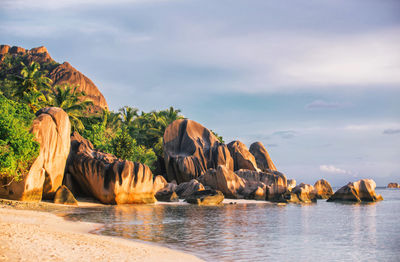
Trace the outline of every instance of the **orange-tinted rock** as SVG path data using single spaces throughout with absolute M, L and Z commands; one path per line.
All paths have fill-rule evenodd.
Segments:
M 228 198 L 242 198 L 241 194 L 245 187 L 246 181 L 242 178 L 238 176 L 231 170 L 230 170 L 225 166 L 218 166 L 217 170 L 213 169 L 210 169 L 203 175 L 199 177 L 199 181 L 205 186 L 208 186 L 216 190 L 220 191 Z
M 287 194 L 283 197 L 289 202 L 301 202 L 306 203 L 315 202 L 317 199 L 315 194 L 315 190 L 313 186 L 308 184 L 301 183 L 292 189 L 290 193 Z
M 239 141 L 232 141 L 232 142 L 227 145 L 227 146 L 234 161 L 234 170 L 244 169 L 257 171 L 257 166 L 256 161 L 254 157 L 249 151 L 245 144 Z
M 171 183 L 167 183 L 164 187 L 156 192 L 155 196 L 158 201 L 167 202 L 175 202 L 179 201 L 179 197 L 178 196 L 175 192 L 177 186 L 175 181 L 171 181 Z
M 78 86 L 78 90 L 86 93 L 85 99 L 88 99 L 92 101 L 94 105 L 96 110 L 98 111 L 102 109 L 108 108 L 107 102 L 94 83 L 88 78 L 69 64 L 68 62 L 64 62 L 64 63 L 58 66 L 49 74 L 49 78 L 53 81 L 53 85 L 69 84 L 74 86 Z
M 323 179 L 320 179 L 314 184 L 315 194 L 318 199 L 328 199 L 332 194 L 333 196 L 333 191 L 331 186 L 329 182 Z
M 296 180 L 294 179 L 288 179 L 287 182 L 287 188 L 290 192 L 295 186 L 296 188 Z
M 71 151 L 68 160 L 66 172 L 70 173 L 82 189 L 87 191 L 85 193 L 95 198 L 105 204 L 122 204 L 145 203 L 154 203 L 155 201 L 153 190 L 153 175 L 149 167 L 145 165 L 119 159 L 110 154 L 104 153 L 94 149 L 92 144 L 81 136 L 76 131 L 71 138 Z
M 8 53 L 10 48 L 10 46 L 6 45 L 0 45 L 0 55 L 4 55 Z
M 263 171 L 268 169 L 273 171 L 277 170 L 268 153 L 266 149 L 262 143 L 260 142 L 256 142 L 252 144 L 251 143 L 250 150 L 249 150 L 253 156 L 254 156 L 256 161 L 257 167 Z
M 261 181 L 266 187 L 266 200 L 273 201 L 277 201 L 282 198 L 282 194 L 284 194 L 287 190 L 287 180 L 285 175 L 277 171 L 261 172 L 246 170 L 239 170 L 235 172 L 239 177 L 245 179 L 249 183 L 253 182 L 252 186 L 263 187 L 262 184 L 256 184 Z
M 168 181 L 176 180 L 178 184 L 189 181 L 196 178 L 205 173 L 207 169 L 212 168 L 216 169 L 219 165 L 223 165 L 232 171 L 234 166 L 233 160 L 226 145 L 219 142 L 215 135 L 207 129 L 195 121 L 184 119 L 173 121 L 166 129 L 164 135 L 164 157 Z
M 205 189 L 203 185 L 198 181 L 195 179 L 190 180 L 192 181 L 182 183 L 177 186 L 175 190 L 176 194 L 181 198 L 184 198 L 194 193 L 194 192 L 201 191 Z
M 204 190 L 195 192 L 185 198 L 185 201 L 191 204 L 204 205 L 217 205 L 221 204 L 224 199 L 224 195 L 220 191 L 210 189 L 212 190 Z
M 60 186 L 56 192 L 54 198 L 54 203 L 58 204 L 73 205 L 78 205 L 78 203 L 77 201 L 69 189 L 65 186 Z
M 364 202 L 373 202 L 383 200 L 382 196 L 375 193 L 376 183 L 371 179 L 363 179 L 356 182 L 351 182 L 336 191 L 327 201 L 343 201 Z
M 70 124 L 68 116 L 62 109 L 51 107 L 42 109 L 36 113 L 37 117 L 33 122 L 31 130 L 40 145 L 40 150 L 39 155 L 30 168 L 28 174 L 24 175 L 21 181 L 17 182 L 13 182 L 9 187 L 2 187 L 0 194 L 3 197 L 16 200 L 29 201 L 38 201 L 42 199 L 42 194 L 44 199 L 52 199 L 57 189 L 61 186 L 65 167 L 70 148 Z
M 39 46 L 41 47 L 32 48 L 29 52 L 33 54 L 48 53 L 47 48 L 43 46 Z
M 163 177 L 159 175 L 154 178 L 153 187 L 153 192 L 156 193 L 162 189 L 168 184 L 164 177 Z
M 387 187 L 388 188 L 400 188 L 400 185 L 397 183 L 389 183 Z
M 26 53 L 26 49 L 22 48 L 23 47 L 14 46 L 10 48 L 9 51 L 10 54 L 24 54 Z

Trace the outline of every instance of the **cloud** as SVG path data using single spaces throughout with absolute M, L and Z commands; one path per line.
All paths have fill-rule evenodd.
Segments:
M 383 134 L 391 135 L 396 134 L 400 134 L 400 129 L 385 129 L 383 132 Z
M 314 100 L 314 101 L 310 103 L 305 106 L 306 109 L 336 109 L 346 107 L 350 105 L 350 103 L 328 102 L 330 101 L 320 100 Z
M 336 167 L 332 165 L 320 165 L 319 169 L 323 172 L 335 174 L 352 174 L 352 172 L 342 169 Z
M 284 139 L 289 139 L 293 138 L 299 134 L 295 131 L 291 130 L 286 130 L 288 131 L 277 131 L 272 134 L 272 136 L 276 136 L 280 137 Z

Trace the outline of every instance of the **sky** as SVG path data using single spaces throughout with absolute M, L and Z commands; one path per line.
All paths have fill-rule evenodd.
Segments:
M 173 106 L 180 109 L 185 117 L 196 121 L 223 136 L 225 141 L 240 140 L 248 146 L 255 141 L 262 141 L 279 171 L 300 182 L 313 184 L 317 179 L 326 178 L 334 187 L 364 178 L 373 178 L 379 187 L 391 182 L 400 182 L 400 1 L 396 0 L 128 0 L 2 0 L 0 11 L 0 44 L 17 45 L 28 49 L 44 45 L 57 62 L 67 61 L 91 79 L 104 95 L 111 109 L 116 110 L 125 105 L 134 106 L 144 111 L 159 110 Z

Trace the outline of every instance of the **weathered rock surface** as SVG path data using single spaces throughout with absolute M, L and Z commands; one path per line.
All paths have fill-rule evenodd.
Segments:
M 184 198 L 194 193 L 194 192 L 201 191 L 205 189 L 203 185 L 198 181 L 195 179 L 190 180 L 192 181 L 182 183 L 177 186 L 175 190 L 176 194 L 180 197 L 178 198 Z
M 252 144 L 251 144 L 249 152 L 255 157 L 256 163 L 258 168 L 262 170 L 262 171 L 267 170 L 277 171 L 277 170 L 266 149 L 262 143 L 260 142 L 256 142 Z
M 82 137 L 76 131 L 71 138 L 71 151 L 68 158 L 66 172 L 72 175 L 75 180 L 80 186 L 80 188 L 86 191 L 85 193 L 97 199 L 104 204 L 121 204 L 144 203 L 152 203 L 156 201 L 153 191 L 153 175 L 149 167 L 142 164 L 129 161 L 121 160 L 112 155 L 95 150 L 90 142 Z
M 314 188 L 312 185 L 301 183 L 295 187 L 289 192 L 284 195 L 284 199 L 288 202 L 289 202 L 300 203 L 298 202 L 306 203 L 315 202 L 317 199 Z
M 164 157 L 167 175 L 167 181 L 177 180 L 178 184 L 189 181 L 196 178 L 205 173 L 207 169 L 212 168 L 216 169 L 220 165 L 225 165 L 228 169 L 233 170 L 234 166 L 233 160 L 226 145 L 219 142 L 217 138 L 207 129 L 195 121 L 184 119 L 173 121 L 166 129 L 164 135 Z
M 157 201 L 164 202 L 177 202 L 179 201 L 179 197 L 178 196 L 174 191 L 161 190 L 157 192 L 155 196 L 157 200 Z
M 204 190 L 195 192 L 185 198 L 185 201 L 191 204 L 204 205 L 217 205 L 221 204 L 224 199 L 224 195 L 220 191 L 214 190 L 210 189 L 212 190 Z
M 208 186 L 216 190 L 220 191 L 228 198 L 242 198 L 241 194 L 244 189 L 246 185 L 246 181 L 242 178 L 238 176 L 231 170 L 230 170 L 225 166 L 218 166 L 216 170 L 214 169 L 210 169 L 203 175 L 199 177 L 199 181 L 205 186 Z
M 76 90 L 83 91 L 87 94 L 83 99 L 89 99 L 94 102 L 91 111 L 97 112 L 108 107 L 106 100 L 95 84 L 88 78 L 73 67 L 67 62 L 60 64 L 53 60 L 47 50 L 44 46 L 33 48 L 30 50 L 15 46 L 11 47 L 7 45 L 0 45 L 0 64 L 6 55 L 18 56 L 22 58 L 23 62 L 27 65 L 34 61 L 41 65 L 41 69 L 45 69 L 49 72 L 46 76 L 50 78 L 53 82 L 53 86 L 57 85 L 68 84 L 79 87 Z M 6 72 L 2 75 L 13 74 L 19 74 L 19 70 L 18 72 Z
M 67 187 L 63 185 L 64 186 L 60 186 L 56 192 L 54 198 L 54 203 L 58 204 L 73 205 L 78 205 L 78 203 L 77 201 L 71 192 Z
M 254 186 L 261 187 L 262 189 L 262 184 L 258 184 L 261 182 L 266 186 L 266 200 L 273 201 L 279 201 L 282 197 L 282 196 L 287 190 L 287 180 L 285 175 L 277 171 L 265 170 L 265 172 L 261 172 L 246 170 L 239 170 L 234 172 L 240 177 L 246 180 L 249 185 Z M 253 185 L 249 184 L 253 182 Z
M 397 183 L 389 183 L 387 187 L 388 188 L 400 188 L 400 185 Z
M 175 192 L 177 185 L 175 181 L 171 181 L 171 183 L 167 183 L 165 179 L 161 176 L 157 176 L 155 180 L 154 181 L 153 189 L 155 193 L 155 197 L 158 201 L 167 202 L 175 202 L 179 201 L 179 197 L 178 196 Z
M 373 202 L 383 200 L 382 196 L 375 193 L 376 183 L 371 179 L 363 179 L 356 182 L 351 182 L 336 191 L 327 201 L 343 201 L 364 202 Z
M 40 150 L 39 155 L 30 168 L 28 174 L 24 175 L 21 181 L 12 183 L 8 186 L 0 187 L 0 197 L 24 201 L 39 201 L 43 198 L 48 199 L 53 199 L 56 190 L 61 186 L 65 167 L 70 148 L 70 132 L 71 128 L 68 116 L 61 108 L 50 107 L 42 109 L 36 113 L 37 117 L 33 122 L 31 131 L 40 145 Z M 3 181 L 3 184 L 7 184 L 9 181 Z
M 153 183 L 153 192 L 156 193 L 162 189 L 167 186 L 168 182 L 165 179 L 165 178 L 159 175 L 155 177 Z
M 327 199 L 334 194 L 331 186 L 329 182 L 323 179 L 320 179 L 314 184 L 315 194 L 318 199 Z
M 227 146 L 234 161 L 234 171 L 236 171 L 240 169 L 244 169 L 256 171 L 258 170 L 255 158 L 249 151 L 245 144 L 239 141 L 232 141 L 232 142 L 227 145 Z
M 291 191 L 295 186 L 296 188 L 296 180 L 294 179 L 288 179 L 287 182 L 287 187 L 288 191 Z

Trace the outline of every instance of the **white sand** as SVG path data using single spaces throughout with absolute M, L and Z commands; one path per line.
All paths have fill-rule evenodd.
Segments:
M 118 238 L 89 234 L 88 232 L 95 229 L 101 225 L 88 223 L 67 221 L 62 218 L 50 213 L 24 210 L 17 210 L 10 208 L 4 208 L 0 207 L 0 261 L 77 261 L 81 262 L 88 261 L 155 261 L 159 262 L 164 261 L 203 261 L 196 257 L 185 253 L 158 246 Z

